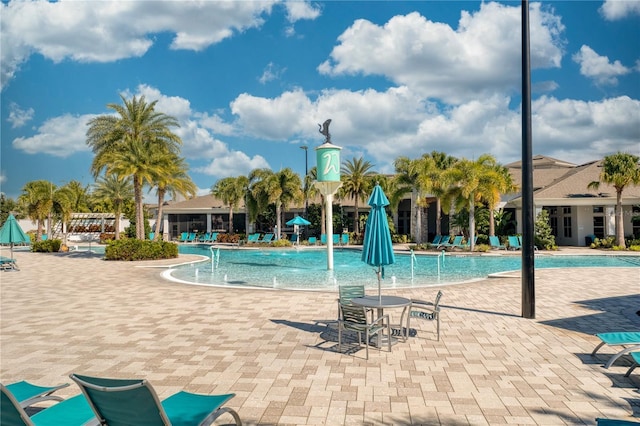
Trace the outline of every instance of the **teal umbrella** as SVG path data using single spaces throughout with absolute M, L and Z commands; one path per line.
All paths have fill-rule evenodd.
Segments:
M 306 226 L 311 224 L 311 222 L 307 220 L 300 216 L 296 215 L 294 218 L 286 222 L 286 225 L 291 226 L 295 225 L 302 226 Z
M 29 244 L 31 241 L 29 236 L 25 234 L 16 220 L 14 216 L 10 214 L 5 222 L 0 229 L 0 244 L 5 245 L 11 245 L 11 257 L 13 260 L 13 246 L 16 244 Z
M 363 245 L 362 261 L 377 268 L 376 272 L 378 280 L 378 289 L 379 297 L 381 297 L 381 279 L 384 278 L 384 266 L 395 263 L 395 259 L 385 207 L 390 204 L 388 200 L 380 186 L 377 183 L 368 201 L 371 208 L 366 224 Z

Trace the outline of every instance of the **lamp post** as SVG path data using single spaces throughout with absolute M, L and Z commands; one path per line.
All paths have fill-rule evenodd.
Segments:
M 307 218 L 308 204 L 307 192 L 308 188 L 307 188 L 308 166 L 308 146 L 306 145 L 299 147 L 304 150 L 305 154 L 305 167 L 304 186 L 304 190 L 305 204 L 303 217 L 306 219 Z

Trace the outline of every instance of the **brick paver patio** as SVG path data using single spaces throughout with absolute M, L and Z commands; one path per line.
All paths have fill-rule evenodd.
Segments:
M 613 351 L 605 347 L 595 359 L 589 355 L 598 341 L 592 334 L 614 330 L 640 330 L 640 268 L 551 270 L 536 270 L 536 320 L 520 318 L 520 277 L 489 279 L 467 284 L 386 292 L 430 300 L 443 288 L 442 337 L 438 343 L 431 323 L 420 324 L 416 336 L 394 346 L 391 353 L 371 349 L 369 361 L 354 345 L 343 345 L 344 354 L 337 351 L 337 336 L 330 324 L 337 316 L 336 293 L 211 288 L 173 283 L 160 278 L 160 269 L 143 267 L 167 262 L 110 262 L 78 253 L 57 255 L 17 252 L 21 272 L 0 272 L 0 374 L 3 384 L 23 379 L 40 384 L 66 382 L 71 372 L 110 377 L 148 377 L 162 398 L 182 389 L 205 393 L 237 393 L 229 405 L 238 411 L 245 424 L 278 425 L 411 425 L 530 425 L 595 424 L 596 416 L 640 421 L 640 368 L 629 378 L 622 377 L 630 364 L 624 360 L 606 371 L 602 364 Z M 59 393 L 66 397 L 80 392 L 73 384 Z M 231 422 L 231 417 L 222 416 L 216 424 Z

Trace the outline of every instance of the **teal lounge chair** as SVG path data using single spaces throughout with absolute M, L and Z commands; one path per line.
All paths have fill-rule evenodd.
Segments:
M 20 270 L 19 269 L 15 260 L 11 258 L 3 256 L 0 256 L 0 269 L 4 270 L 5 271 L 16 270 Z
M 208 242 L 211 237 L 211 233 L 207 232 L 199 237 L 198 240 L 200 242 Z
M 309 237 L 308 240 L 309 245 L 316 245 L 317 243 L 317 238 L 315 237 Z
M 0 384 L 0 402 L 1 424 L 9 426 L 61 426 L 59 425 L 71 426 L 99 425 L 98 421 L 91 409 L 87 400 L 83 395 L 78 395 L 61 401 L 30 416 L 25 411 L 16 397 L 6 386 Z
M 600 348 L 606 345 L 611 346 L 621 346 L 624 348 L 609 358 L 604 368 L 609 368 L 618 358 L 631 352 L 640 351 L 640 331 L 625 331 L 623 332 L 613 332 L 599 333 L 595 335 L 597 337 L 602 341 L 596 346 L 590 356 L 594 356 Z
M 507 248 L 505 245 L 501 244 L 499 238 L 496 236 L 490 236 L 489 238 L 490 246 L 492 249 L 496 249 L 500 250 L 502 249 L 506 250 Z
M 75 374 L 69 376 L 78 384 L 98 418 L 103 425 L 128 425 L 132 426 L 171 425 L 187 426 L 192 425 L 209 425 L 222 414 L 229 413 L 234 419 L 237 426 L 242 424 L 239 416 L 232 408 L 222 406 L 236 395 L 234 394 L 209 395 L 197 394 L 181 391 L 161 401 L 150 383 L 143 379 L 120 379 L 98 378 Z
M 451 236 L 447 236 L 449 235 L 445 236 L 442 236 L 439 242 L 436 246 L 437 250 L 438 249 L 446 245 L 448 245 L 450 244 Z
M 517 236 L 508 236 L 508 248 L 511 249 L 516 250 L 520 250 L 522 247 L 519 240 Z
M 25 408 L 37 403 L 44 401 L 62 401 L 63 398 L 52 394 L 58 390 L 70 385 L 66 383 L 54 386 L 40 386 L 32 384 L 26 381 L 21 381 L 6 385 L 6 387 L 19 403 L 21 407 Z
M 205 242 L 212 243 L 216 242 L 219 234 L 218 232 L 213 232 L 209 235 L 211 236 Z
M 333 234 L 333 244 L 334 246 L 339 244 L 340 242 L 340 234 Z
M 196 240 L 197 234 L 194 232 L 190 232 L 187 237 L 185 241 L 186 242 L 195 242 Z
M 341 237 L 341 244 L 344 245 L 348 245 L 349 243 L 349 234 L 345 233 L 343 233 Z
M 632 365 L 625 374 L 625 377 L 629 377 L 632 372 L 640 365 L 640 351 L 638 352 L 630 352 L 629 354 L 632 359 L 633 363 Z
M 441 241 L 443 237 L 442 235 L 436 235 L 433 240 L 430 244 L 433 246 L 438 246 L 438 245 Z
M 179 238 L 178 239 L 179 242 L 186 242 L 189 236 L 189 233 L 187 232 L 182 232 Z
M 322 245 L 326 245 L 327 243 L 327 238 L 326 234 L 321 234 L 320 242 Z
M 250 234 L 247 238 L 247 242 L 252 242 L 254 243 L 259 242 L 261 234 L 259 233 L 252 233 L 254 234 Z
M 448 242 L 442 243 L 437 247 L 440 248 L 450 248 L 461 247 L 462 245 L 463 236 L 455 236 L 451 242 L 450 243 Z
M 632 421 L 617 419 L 596 418 L 597 426 L 624 426 L 639 425 L 640 423 Z
M 264 235 L 258 242 L 263 243 L 270 243 L 273 241 L 274 235 L 273 233 L 268 233 Z

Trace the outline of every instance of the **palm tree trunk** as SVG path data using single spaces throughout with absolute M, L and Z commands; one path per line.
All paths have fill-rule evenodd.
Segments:
M 470 250 L 472 253 L 474 249 L 475 231 L 475 203 L 474 198 L 473 194 L 470 199 L 469 206 L 469 234 L 468 239 Z
M 158 189 L 158 211 L 153 241 L 157 241 L 160 236 L 160 231 L 163 218 L 163 207 L 165 191 L 166 190 Z
M 436 198 L 436 235 L 442 235 L 441 224 L 442 215 L 441 214 L 441 202 L 440 198 Z
M 354 210 L 354 233 L 359 236 L 359 214 L 358 197 L 355 197 Z
M 281 210 L 282 210 L 280 202 L 276 202 L 276 225 L 277 231 L 275 237 L 276 240 L 279 240 L 282 231 L 281 224 Z
M 136 214 L 136 238 L 140 240 L 144 240 L 144 220 L 143 207 L 142 186 L 141 179 L 136 174 L 133 179 L 134 183 L 134 194 Z
M 120 236 L 120 230 L 119 232 L 120 226 L 120 219 L 121 211 L 120 207 L 114 208 L 115 212 L 115 219 L 114 223 L 115 231 L 114 229 L 115 236 L 115 240 L 119 240 Z
M 229 210 L 229 219 L 228 230 L 229 234 L 232 234 L 234 232 L 233 227 L 233 207 L 230 207 Z
M 489 224 L 489 236 L 495 236 L 495 220 L 494 215 L 495 211 L 494 209 L 490 207 Z
M 623 219 L 622 196 L 622 191 L 617 189 L 616 194 L 616 214 L 615 218 L 616 234 L 616 245 L 626 249 L 626 245 L 624 237 Z

